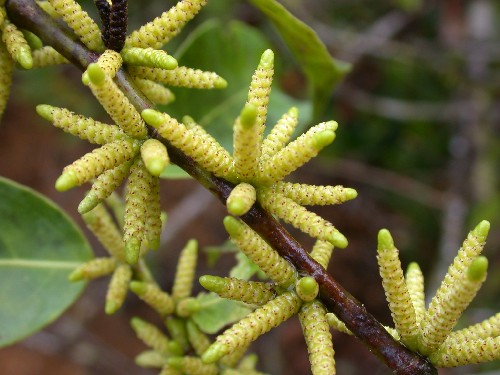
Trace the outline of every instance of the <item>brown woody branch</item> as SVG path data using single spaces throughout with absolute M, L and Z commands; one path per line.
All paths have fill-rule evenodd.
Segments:
M 311 258 L 303 247 L 266 211 L 257 203 L 242 219 L 286 259 L 292 263 L 300 273 L 308 274 L 314 277 L 320 286 L 320 298 L 329 311 L 333 312 L 356 336 L 396 374 L 403 375 L 424 375 L 437 374 L 437 370 L 424 358 L 408 349 L 392 338 L 381 324 L 365 309 L 363 305 L 342 288 L 325 269 Z M 8 0 L 6 6 L 9 17 L 14 23 L 37 34 L 45 44 L 50 45 L 83 71 L 89 64 L 97 59 L 98 55 L 86 49 L 69 31 L 62 28 L 35 4 L 34 0 Z M 172 161 L 186 171 L 221 200 L 224 204 L 234 185 L 209 173 L 198 165 L 189 157 L 173 146 L 166 139 L 161 139 L 155 131 L 151 129 L 151 135 L 161 140 L 167 147 Z M 116 81 L 139 112 L 154 106 L 135 87 L 127 74 L 122 70 L 116 75 Z

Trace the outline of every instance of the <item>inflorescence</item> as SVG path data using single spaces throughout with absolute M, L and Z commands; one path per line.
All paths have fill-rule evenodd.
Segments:
M 70 276 L 71 281 L 86 280 L 112 274 L 105 305 L 106 313 L 111 314 L 121 308 L 129 289 L 155 310 L 164 320 L 168 336 L 161 329 L 139 318 L 134 318 L 131 323 L 139 338 L 152 349 L 137 356 L 137 364 L 162 368 L 161 374 L 257 374 L 254 356 L 244 356 L 251 342 L 297 313 L 302 326 L 313 374 L 335 374 L 335 364 L 330 327 L 349 333 L 344 324 L 324 307 L 318 297 L 319 285 L 311 276 L 301 275 L 240 218 L 257 202 L 271 214 L 314 238 L 315 243 L 309 255 L 327 269 L 334 247 L 345 248 L 348 241 L 333 225 L 303 206 L 339 204 L 357 197 L 356 190 L 340 186 L 316 186 L 283 181 L 288 175 L 306 163 L 334 141 L 337 122 L 322 122 L 291 141 L 298 119 L 298 109 L 290 108 L 264 138 L 269 98 L 274 70 L 274 54 L 270 49 L 265 51 L 251 80 L 247 100 L 233 126 L 233 153 L 227 150 L 189 116 L 180 121 L 155 109 L 136 109 L 113 79 L 121 69 L 126 71 L 138 89 L 155 104 L 168 104 L 175 98 L 166 85 L 203 89 L 223 89 L 227 82 L 215 73 L 179 66 L 175 58 L 162 49 L 205 4 L 207 0 L 182 0 L 154 20 L 126 36 L 126 1 L 95 1 L 101 17 L 102 30 L 74 0 L 37 1 L 51 17 L 64 21 L 88 49 L 100 55 L 82 74 L 82 80 L 109 115 L 113 123 L 103 123 L 67 110 L 44 104 L 37 106 L 38 114 L 63 130 L 100 146 L 64 168 L 55 185 L 60 192 L 91 182 L 91 187 L 78 208 L 88 226 L 108 251 L 109 257 L 96 258 L 78 267 Z M 198 279 L 204 288 L 224 298 L 238 301 L 251 308 L 249 314 L 212 340 L 190 317 L 205 307 L 192 293 L 198 249 L 196 241 L 190 240 L 181 253 L 171 294 L 161 290 L 144 261 L 144 254 L 159 247 L 162 226 L 166 220 L 160 209 L 159 177 L 170 161 L 165 140 L 212 174 L 235 185 L 226 202 L 228 214 L 223 223 L 231 239 L 246 256 L 263 271 L 270 281 L 256 281 L 206 275 Z M 446 367 L 499 359 L 500 314 L 463 330 L 451 331 L 486 277 L 487 259 L 481 255 L 490 224 L 482 221 L 469 235 L 427 310 L 424 301 L 423 277 L 416 263 L 411 263 L 405 277 L 392 238 L 386 229 L 379 233 L 378 257 L 383 284 L 396 327 L 387 330 L 410 349 L 426 357 L 437 366 Z M 8 20 L 2 3 L 0 10 L 0 112 L 5 108 L 14 62 L 26 69 L 67 63 L 66 59 L 49 46 L 44 46 L 35 35 L 18 29 Z M 125 201 L 121 202 L 114 192 L 127 179 Z M 104 205 L 105 201 L 124 213 L 113 218 Z

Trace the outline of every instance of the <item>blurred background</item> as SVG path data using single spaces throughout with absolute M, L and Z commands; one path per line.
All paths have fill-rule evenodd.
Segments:
M 335 58 L 353 64 L 350 72 L 331 93 L 326 111 L 313 122 L 307 82 L 294 58 L 270 22 L 248 2 L 233 0 L 213 0 L 167 48 L 185 66 L 216 71 L 230 82 L 227 90 L 214 93 L 176 89 L 177 101 L 163 109 L 176 116 L 191 115 L 223 143 L 230 147 L 232 122 L 242 106 L 250 78 L 265 47 L 275 50 L 277 66 L 268 121 L 270 127 L 293 104 L 301 110 L 301 130 L 324 119 L 338 120 L 337 140 L 316 159 L 292 175 L 290 181 L 356 187 L 359 197 L 341 206 L 312 209 L 338 227 L 350 241 L 349 248 L 335 252 L 328 271 L 383 324 L 392 325 L 376 264 L 376 241 L 378 229 L 389 228 L 400 251 L 403 267 L 416 260 L 425 274 L 427 296 L 431 298 L 468 231 L 484 218 L 493 224 L 485 251 L 490 263 L 490 276 L 460 322 L 461 327 L 477 322 L 500 311 L 500 194 L 498 174 L 500 157 L 500 3 L 493 0 L 385 0 L 376 2 L 367 0 L 282 0 L 282 4 L 313 28 Z M 85 115 L 108 121 L 87 88 L 81 85 L 81 73 L 70 65 L 33 71 L 17 71 L 7 111 L 0 126 L 0 174 L 43 193 L 60 205 L 84 228 L 76 210 L 86 187 L 58 194 L 53 186 L 63 167 L 92 149 L 89 144 L 67 135 L 36 116 L 34 105 L 42 103 L 63 107 Z M 153 374 L 157 372 L 134 366 L 134 356 L 146 349 L 129 327 L 130 318 L 136 315 L 160 324 L 154 313 L 134 296 L 129 296 L 124 307 L 112 317 L 103 312 L 108 278 L 90 282 L 79 300 L 57 321 L 39 333 L 0 351 L 0 373 L 8 375 L 79 374 Z M 162 238 L 162 248 L 148 259 L 161 286 L 170 291 L 178 253 L 188 239 L 197 238 L 202 248 L 221 245 L 227 238 L 220 221 L 225 214 L 224 206 L 191 180 L 166 180 L 162 182 L 162 207 L 170 216 Z M 252 348 L 259 356 L 259 370 L 272 374 L 310 374 L 306 349 L 298 319 L 294 318 L 258 340 Z M 338 374 L 390 374 L 389 370 L 368 352 L 355 338 L 333 332 Z M 176 2 L 152 1 L 129 2 L 130 30 L 157 16 Z M 440 374 L 500 374 L 499 362 L 456 369 L 440 370 Z M 198 272 L 225 275 L 235 259 L 224 255 L 214 267 L 209 267 L 202 252 Z M 309 249 L 313 240 L 296 231 L 291 232 Z M 97 255 L 104 252 L 89 234 Z M 80 2 L 94 14 L 90 1 Z

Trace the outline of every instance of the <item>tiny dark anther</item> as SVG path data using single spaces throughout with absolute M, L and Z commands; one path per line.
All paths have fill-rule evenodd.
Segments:
M 109 17 L 109 22 L 108 37 L 106 42 L 105 40 L 105 44 L 107 48 L 114 50 L 118 52 L 123 48 L 125 41 L 126 36 L 128 19 L 127 12 L 127 0 L 116 0 L 112 2 L 111 9 Z

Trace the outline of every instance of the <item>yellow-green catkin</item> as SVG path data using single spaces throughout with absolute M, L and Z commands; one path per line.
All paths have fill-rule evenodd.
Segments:
M 130 284 L 130 289 L 142 300 L 150 306 L 163 317 L 165 317 L 170 314 L 174 312 L 175 307 L 174 302 L 171 296 L 167 293 L 163 291 L 157 286 L 151 283 L 142 282 L 138 281 L 132 281 Z
M 78 267 L 69 275 L 69 281 L 90 280 L 107 275 L 113 272 L 117 266 L 117 262 L 115 258 L 105 257 L 99 257 L 101 258 L 96 258 L 84 263 Z
M 234 278 L 213 276 L 211 275 L 205 275 L 200 277 L 199 282 L 204 288 L 218 294 L 220 297 L 240 301 L 249 304 L 262 305 L 273 299 L 276 293 L 272 284 L 268 283 L 242 280 Z
M 36 1 L 36 2 L 38 6 L 42 9 L 50 16 L 55 19 L 60 18 L 60 16 L 56 11 L 49 1 L 39 0 Z
M 42 48 L 32 51 L 33 68 L 38 68 L 57 65 L 70 63 L 64 56 L 63 56 L 53 48 L 50 46 L 43 46 Z
M 189 343 L 186 326 L 187 319 L 177 317 L 173 315 L 169 315 L 165 321 L 165 324 L 169 334 L 177 345 L 177 353 L 180 349 L 180 355 L 183 349 L 185 351 L 189 349 Z
M 179 122 L 165 113 L 161 113 L 151 109 L 147 109 L 142 112 L 142 115 L 149 125 L 157 128 L 159 134 L 171 142 L 173 146 L 177 147 L 197 162 L 203 167 L 217 176 L 224 177 L 232 173 L 232 159 L 228 152 L 211 137 L 201 137 L 196 133 L 187 129 L 185 125 Z
M 124 261 L 125 257 L 124 248 L 121 234 L 111 216 L 103 205 L 100 204 L 91 211 L 82 215 L 83 219 L 92 233 L 96 236 L 99 241 L 109 253 L 110 255 L 120 261 Z
M 479 323 L 475 324 L 463 329 L 453 332 L 447 337 L 443 345 L 449 345 L 453 342 L 464 342 L 468 340 L 475 339 L 484 339 L 488 337 L 493 337 L 500 336 L 500 313 L 498 313 L 493 316 Z
M 123 49 L 120 53 L 125 63 L 131 65 L 137 65 L 147 67 L 152 67 L 156 68 L 167 69 L 167 70 L 176 68 L 178 65 L 177 60 L 173 57 L 169 55 L 166 51 L 150 48 L 133 48 L 129 48 Z
M 180 32 L 184 25 L 194 17 L 206 3 L 206 0 L 181 0 L 173 7 L 139 29 L 133 32 L 126 38 L 125 45 L 127 48 L 134 47 L 147 48 L 149 47 L 157 49 L 167 43 Z
M 198 245 L 196 240 L 192 239 L 187 242 L 187 243 L 183 250 L 181 251 L 178 262 L 172 290 L 172 296 L 175 301 L 188 297 L 191 295 L 192 288 L 194 280 L 196 266 L 198 253 Z
M 129 283 L 131 279 L 132 275 L 132 271 L 129 265 L 125 264 L 120 264 L 115 270 L 113 274 L 109 285 L 107 294 L 106 299 L 105 310 L 106 314 L 113 314 L 121 307 L 124 302 L 128 289 Z
M 281 182 L 275 185 L 274 189 L 278 192 L 293 200 L 300 205 L 329 205 L 340 204 L 346 201 L 356 198 L 357 194 L 356 190 L 338 185 L 336 186 L 319 186 L 295 183 Z
M 187 333 L 189 342 L 195 351 L 195 352 L 200 357 L 210 345 L 211 341 L 198 327 L 192 320 L 188 320 L 186 324 Z
M 262 135 L 264 131 L 267 115 L 267 110 L 274 71 L 274 54 L 272 50 L 268 49 L 262 55 L 258 66 L 252 77 L 247 98 L 247 103 L 251 104 L 257 108 L 257 116 L 255 125 L 259 139 L 262 139 Z
M 458 345 L 442 345 L 439 349 L 429 355 L 429 359 L 435 366 L 442 367 L 454 367 L 485 362 L 494 361 L 500 359 L 500 336 L 490 337 L 482 339 L 473 339 L 462 342 Z
M 149 347 L 161 354 L 166 355 L 170 354 L 171 352 L 169 345 L 169 340 L 167 336 L 162 332 L 154 325 L 143 320 L 137 317 L 133 317 L 131 321 L 131 325 L 136 334 L 138 338 L 142 341 Z
M 217 375 L 219 371 L 218 372 L 218 367 L 214 364 L 207 364 L 203 363 L 201 359 L 197 357 L 187 356 L 182 357 L 172 357 L 167 360 L 168 365 L 181 371 L 186 375 Z
M 108 197 L 117 189 L 128 175 L 132 161 L 128 161 L 116 167 L 108 170 L 99 175 L 95 181 L 93 182 L 90 191 L 85 196 L 78 206 L 78 213 L 83 214 L 91 210 Z
M 155 68 L 132 66 L 129 67 L 129 71 L 133 77 L 147 79 L 170 86 L 179 87 L 183 87 L 201 89 L 222 89 L 227 86 L 227 82 L 221 77 L 214 72 L 204 71 L 198 69 L 194 69 L 182 66 L 170 70 Z
M 224 356 L 219 360 L 219 364 L 223 367 L 236 367 L 238 363 L 245 354 L 246 354 L 251 343 L 247 343 L 249 344 L 244 345 L 233 351 L 229 353 Z
M 490 225 L 488 221 L 482 221 L 470 232 L 450 267 L 442 283 L 432 300 L 421 324 L 422 330 L 422 335 L 419 347 L 419 351 L 423 354 L 428 354 L 434 351 L 440 346 L 451 331 L 457 320 L 474 295 L 481 284 L 481 280 L 477 281 L 468 280 L 467 273 L 468 269 L 483 249 L 489 231 Z
M 338 125 L 335 121 L 329 121 L 317 125 L 313 127 L 283 148 L 272 157 L 268 159 L 261 165 L 261 169 L 259 177 L 259 181 L 263 183 L 269 184 L 277 182 L 281 180 L 295 170 L 306 163 L 312 158 L 316 156 L 322 149 L 334 141 L 335 137 L 335 131 Z
M 0 116 L 2 115 L 5 109 L 8 99 L 12 82 L 12 75 L 13 67 L 14 63 L 11 57 L 4 44 L 0 42 Z
M 104 47 L 99 27 L 81 7 L 76 1 L 70 0 L 49 0 L 49 2 L 55 10 L 88 48 L 94 51 L 102 51 Z
M 177 301 L 176 308 L 176 315 L 179 317 L 183 318 L 187 318 L 199 311 L 202 307 L 201 303 L 195 298 L 193 297 L 187 297 Z
M 123 139 L 127 137 L 118 126 L 103 123 L 90 118 L 79 115 L 64 108 L 55 107 L 44 104 L 37 105 L 36 110 L 39 115 L 50 122 L 55 126 L 71 134 L 95 144 L 105 144 L 118 139 Z
M 106 144 L 99 148 L 93 150 L 63 169 L 63 174 L 57 180 L 55 186 L 58 191 L 65 191 L 89 181 L 98 176 L 105 171 L 113 168 L 131 159 L 138 151 L 139 145 L 127 139 L 121 139 Z
M 232 240 L 251 261 L 258 265 L 261 270 L 265 272 L 267 276 L 283 287 L 287 287 L 295 281 L 296 277 L 296 273 L 294 267 L 284 259 L 273 249 L 256 233 L 242 222 L 231 216 L 224 217 L 223 223 Z
M 134 360 L 135 364 L 141 367 L 150 368 L 161 368 L 167 364 L 167 358 L 161 354 L 153 350 L 149 350 L 141 353 L 136 356 Z
M 25 69 L 31 69 L 33 65 L 33 59 L 31 54 L 31 50 L 21 31 L 13 24 L 6 20 L 0 25 L 0 29 L 2 33 L 2 40 L 6 47 L 12 59 L 16 61 L 19 65 Z
M 113 120 L 125 133 L 131 137 L 141 139 L 147 135 L 147 130 L 145 124 L 140 115 L 124 94 L 110 77 L 95 63 L 90 63 L 86 71 L 89 78 L 89 86 L 93 94 Z
M 150 80 L 138 78 L 134 80 L 134 81 L 139 90 L 146 96 L 149 100 L 158 105 L 165 105 L 169 104 L 175 100 L 175 95 L 167 88 L 162 85 L 157 83 Z
M 323 305 L 318 300 L 304 304 L 301 308 L 298 315 L 301 323 L 304 336 L 307 345 L 311 367 L 312 375 L 331 375 L 336 374 L 333 344 L 328 322 L 326 318 L 326 311 Z
M 346 238 L 329 222 L 298 204 L 291 199 L 277 193 L 272 189 L 261 189 L 258 193 L 258 199 L 262 206 L 286 222 L 315 238 L 327 241 L 339 248 L 345 248 L 348 243 Z
M 381 229 L 378 234 L 378 253 L 377 258 L 379 266 L 379 271 L 382 279 L 382 283 L 396 329 L 400 334 L 405 345 L 412 349 L 416 348 L 419 331 L 419 327 L 417 323 L 416 316 L 412 301 L 405 282 L 403 272 L 399 258 L 399 252 L 394 243 L 389 231 L 386 229 Z
M 244 181 L 251 181 L 256 177 L 258 170 L 260 156 L 261 138 L 261 133 L 257 123 L 257 106 L 252 103 L 247 103 L 236 120 L 234 125 L 233 134 L 233 148 L 234 168 L 239 180 Z
M 340 332 L 345 333 L 349 335 L 353 335 L 353 334 L 347 327 L 344 322 L 341 321 L 337 316 L 332 313 L 326 313 L 326 318 L 329 325 L 330 326 Z
M 405 280 L 407 288 L 411 298 L 415 312 L 417 322 L 419 325 L 424 316 L 425 312 L 425 302 L 424 283 L 424 279 L 423 274 L 420 268 L 417 263 L 413 262 L 408 265 L 408 267 L 405 276 Z
M 126 194 L 126 201 L 123 233 L 124 231 L 123 239 L 125 246 L 126 259 L 128 263 L 133 264 L 137 263 L 139 257 L 141 245 L 144 235 L 145 223 L 148 207 L 144 204 L 148 199 L 150 193 L 149 174 L 144 165 L 141 159 L 137 159 L 130 169 L 130 176 L 128 182 Z
M 225 355 L 239 349 L 240 347 L 245 346 L 254 341 L 263 334 L 282 323 L 292 316 L 297 313 L 301 305 L 301 300 L 294 292 L 286 292 L 273 299 L 266 304 L 252 312 L 246 317 L 241 320 L 216 338 L 216 342 L 212 344 L 202 356 L 202 360 L 206 363 L 211 363 L 215 362 Z
M 307 302 L 313 301 L 317 296 L 319 292 L 319 285 L 313 277 L 309 276 L 305 276 L 297 280 L 295 287 L 295 291 L 296 293 L 302 301 Z
M 295 107 L 291 107 L 280 119 L 272 129 L 271 131 L 263 141 L 261 148 L 261 163 L 273 156 L 279 151 L 284 148 L 290 139 L 298 123 L 298 109 Z
M 251 185 L 247 183 L 240 183 L 233 189 L 227 199 L 226 204 L 228 212 L 234 215 L 239 216 L 243 215 L 248 212 L 255 202 L 256 200 L 256 192 L 255 188 Z
M 320 264 L 323 268 L 327 269 L 328 265 L 334 249 L 334 245 L 327 241 L 320 240 L 316 240 L 310 254 L 311 257 Z
M 120 53 L 113 50 L 108 49 L 103 52 L 99 57 L 96 63 L 102 70 L 106 75 L 112 78 L 116 75 L 120 68 L 123 62 L 122 57 Z
M 150 193 L 147 198 L 146 202 L 143 203 L 147 205 L 147 211 L 145 219 L 145 239 L 149 249 L 157 250 L 160 246 L 160 239 L 162 228 L 160 197 L 160 183 L 158 178 L 149 174 Z
M 159 141 L 155 139 L 148 139 L 142 144 L 141 149 L 141 156 L 144 163 L 151 175 L 158 177 L 165 168 L 169 163 L 169 157 L 165 145 Z

